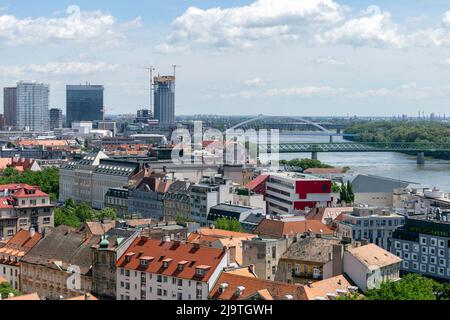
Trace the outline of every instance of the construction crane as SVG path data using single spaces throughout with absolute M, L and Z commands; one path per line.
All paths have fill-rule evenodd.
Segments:
M 176 77 L 176 69 L 182 66 L 178 65 L 172 65 L 174 71 L 173 76 Z
M 142 69 L 149 71 L 150 77 L 150 104 L 149 108 L 152 113 L 153 113 L 153 73 L 156 69 L 155 66 L 152 65 L 148 67 L 142 67 Z

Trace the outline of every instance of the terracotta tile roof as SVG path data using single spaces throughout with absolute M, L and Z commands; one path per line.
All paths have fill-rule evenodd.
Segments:
M 245 300 L 254 297 L 257 293 L 263 298 L 269 298 L 269 296 L 276 300 L 285 300 L 287 295 L 292 296 L 294 300 L 307 300 L 307 297 L 302 286 L 254 278 L 223 272 L 209 295 L 210 299 L 217 300 Z M 237 287 L 245 287 L 240 296 L 236 296 Z M 220 293 L 219 288 L 224 282 L 228 285 L 222 293 Z
M 47 194 L 43 192 L 39 189 L 32 187 L 28 188 L 22 188 L 13 193 L 12 197 L 23 198 L 43 197 L 48 197 L 48 194 Z
M 274 220 L 269 219 L 265 219 L 260 222 L 260 224 L 255 228 L 254 233 L 264 237 L 275 238 L 279 239 L 285 236 L 294 236 L 300 233 L 301 234 L 309 231 L 316 234 L 333 235 L 333 231 L 327 226 L 320 221 L 316 220 L 290 221 Z
M 110 221 L 102 224 L 101 222 L 85 222 L 85 225 L 88 231 L 93 235 L 102 235 L 115 227 L 115 221 Z
M 82 275 L 86 275 L 90 274 L 92 263 L 92 245 L 97 244 L 101 237 L 88 234 L 84 232 L 78 232 L 73 228 L 63 226 L 59 226 L 49 230 L 44 238 L 37 244 L 22 258 L 21 263 L 34 264 L 57 270 L 66 270 L 71 265 L 75 265 L 79 266 Z
M 286 259 L 298 261 L 316 263 L 320 264 L 324 264 L 330 261 L 330 255 L 333 249 L 333 245 L 338 245 L 342 242 L 338 239 L 319 238 L 313 237 L 307 237 L 305 238 L 299 239 L 299 241 L 292 243 L 285 253 L 282 255 L 282 259 Z
M 0 249 L 1 250 L 9 249 L 13 249 L 21 251 L 26 253 L 27 252 L 31 249 L 41 240 L 42 236 L 40 233 L 36 232 L 34 233 L 33 237 L 30 237 L 30 232 L 26 230 L 21 230 L 15 234 L 6 244 L 5 246 Z
M 230 231 L 218 229 L 206 228 L 201 228 L 199 232 L 203 235 L 210 236 L 218 238 L 232 238 L 230 237 L 237 238 L 246 238 L 248 237 L 253 238 L 254 236 L 253 234 L 237 232 Z
M 225 251 L 221 249 L 210 248 L 181 243 L 177 244 L 174 242 L 163 242 L 159 240 L 153 240 L 145 237 L 141 237 L 136 239 L 130 246 L 124 255 L 120 258 L 116 264 L 117 267 L 170 276 L 191 280 L 207 282 L 225 255 Z M 156 258 L 146 266 L 140 265 L 140 253 L 143 256 L 152 256 Z M 208 266 L 211 268 L 206 271 L 204 276 L 200 277 L 196 275 L 196 268 Z M 178 263 L 188 261 L 190 263 L 184 266 L 183 270 L 179 270 Z M 167 268 L 163 268 L 163 260 L 172 259 Z M 130 253 L 128 262 L 126 257 Z
M 353 211 L 353 207 L 337 207 L 335 208 L 315 208 L 310 211 L 310 212 L 306 214 L 305 218 L 308 220 L 318 220 L 325 224 L 327 219 L 331 219 L 333 221 L 335 220 L 344 213 L 354 212 Z
M 134 219 L 130 220 L 126 220 L 126 224 L 131 227 L 138 227 L 151 225 L 152 221 L 152 219 Z
M 77 297 L 66 299 L 64 300 L 73 301 L 94 301 L 99 300 L 96 297 L 91 294 L 85 294 L 87 295 L 82 295 Z
M 267 182 L 268 178 L 269 180 L 269 175 L 259 175 L 259 176 L 245 185 L 245 188 L 252 190 L 261 184 Z
M 397 263 L 401 263 L 402 259 L 378 246 L 374 244 L 369 244 L 367 245 L 349 249 L 347 252 L 352 255 L 365 266 L 372 270 L 382 267 L 391 265 Z
M 344 290 L 348 291 L 348 286 L 354 286 L 350 279 L 343 275 L 338 275 L 338 276 L 315 282 L 308 286 L 303 286 L 308 300 L 314 300 L 318 297 L 324 298 L 328 300 L 327 294 L 331 293 L 337 295 L 337 290 Z
M 16 300 L 20 301 L 21 300 L 26 301 L 30 301 L 41 300 L 38 294 L 36 293 L 30 293 L 32 294 L 28 294 L 14 297 L 8 298 L 5 300 Z
M 10 209 L 14 208 L 13 204 L 13 200 L 11 198 L 7 197 L 1 197 L 0 200 L 0 208 L 3 209 Z
M 242 267 L 231 270 L 227 270 L 226 273 L 237 275 L 244 276 L 252 278 L 257 278 L 257 277 L 253 272 L 250 267 Z

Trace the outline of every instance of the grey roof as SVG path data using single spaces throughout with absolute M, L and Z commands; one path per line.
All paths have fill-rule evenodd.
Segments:
M 325 263 L 330 261 L 330 255 L 332 252 L 333 245 L 341 244 L 339 239 L 321 238 L 307 237 L 301 239 L 297 242 L 294 242 L 282 256 L 282 258 L 286 259 L 290 259 L 302 261 L 307 261 L 319 263 Z
M 191 184 L 190 182 L 182 181 L 174 181 L 170 186 L 167 192 L 165 193 L 164 198 L 166 200 L 174 200 L 184 202 L 189 202 L 190 200 L 190 196 Z
M 98 174 L 102 174 L 120 176 L 130 176 L 134 175 L 137 171 L 139 167 L 139 163 L 134 162 L 130 162 L 117 160 L 103 159 L 100 163 L 96 168 L 94 172 Z
M 378 176 L 372 175 L 364 175 L 360 174 L 352 181 L 352 185 L 354 193 L 388 193 L 393 192 L 394 189 L 399 188 L 405 188 L 412 184 L 417 184 L 417 183 Z
M 77 232 L 72 228 L 64 226 L 60 226 L 50 230 L 40 242 L 35 246 L 23 257 L 22 262 L 40 265 L 55 269 L 66 270 L 70 265 L 79 266 L 82 274 L 86 275 L 90 272 L 92 264 L 92 257 L 91 246 L 99 242 L 101 236 L 94 236 L 86 237 L 86 233 L 82 232 Z M 59 261 L 63 264 L 58 263 Z
M 106 196 L 111 197 L 121 198 L 126 199 L 128 198 L 129 190 L 126 188 L 111 188 L 107 190 Z
M 258 225 L 265 217 L 263 214 L 257 213 L 252 213 L 241 223 L 252 224 Z

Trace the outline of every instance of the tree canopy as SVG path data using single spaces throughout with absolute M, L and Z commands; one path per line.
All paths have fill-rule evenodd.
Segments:
M 418 274 L 408 274 L 400 279 L 399 281 L 393 281 L 384 283 L 377 289 L 368 290 L 364 296 L 357 294 L 349 294 L 338 299 L 340 300 L 417 300 L 450 300 L 450 283 L 441 283 L 437 282 L 432 279 L 424 277 Z
M 223 230 L 238 232 L 244 232 L 244 231 L 240 223 L 237 219 L 229 219 L 224 217 L 216 220 L 214 223 L 215 228 Z
M 306 170 L 312 168 L 333 168 L 335 167 L 322 163 L 321 161 L 312 159 L 294 159 L 292 160 L 282 160 L 281 159 L 280 164 L 286 166 L 303 168 L 301 169 Z
M 117 213 L 115 209 L 111 208 L 105 208 L 100 211 L 95 211 L 88 205 L 84 203 L 75 204 L 72 199 L 68 199 L 65 203 L 63 207 L 55 209 L 55 226 L 64 225 L 77 228 L 81 226 L 82 223 L 89 221 L 117 220 Z
M 21 294 L 20 292 L 12 287 L 9 282 L 2 282 L 4 283 L 0 283 L 0 294 L 2 299 L 4 299 L 8 298 L 9 293 L 15 294 L 13 295 L 15 296 L 20 296 Z
M 0 178 L 0 184 L 20 183 L 24 183 L 33 186 L 39 186 L 43 192 L 47 193 L 53 201 L 57 199 L 59 192 L 59 168 L 46 168 L 41 171 L 32 171 L 28 170 L 22 173 L 12 168 L 7 168 L 2 171 Z

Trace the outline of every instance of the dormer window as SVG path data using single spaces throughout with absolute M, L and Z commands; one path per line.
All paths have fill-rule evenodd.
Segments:
M 145 267 L 146 267 L 150 264 L 153 259 L 154 261 L 154 257 L 146 256 L 144 256 L 140 258 L 140 266 Z
M 167 258 L 163 260 L 163 268 L 168 268 L 169 264 L 171 263 L 173 259 L 169 258 Z
M 131 253 L 127 253 L 125 256 L 125 258 L 126 262 L 130 262 L 132 258 L 135 254 L 134 252 L 129 252 Z
M 201 265 L 196 268 L 196 276 L 200 277 L 204 277 L 208 271 L 212 267 L 205 265 Z
M 184 261 L 180 261 L 178 264 L 178 271 L 183 271 L 186 264 L 187 266 L 188 262 L 189 261 L 182 260 Z

